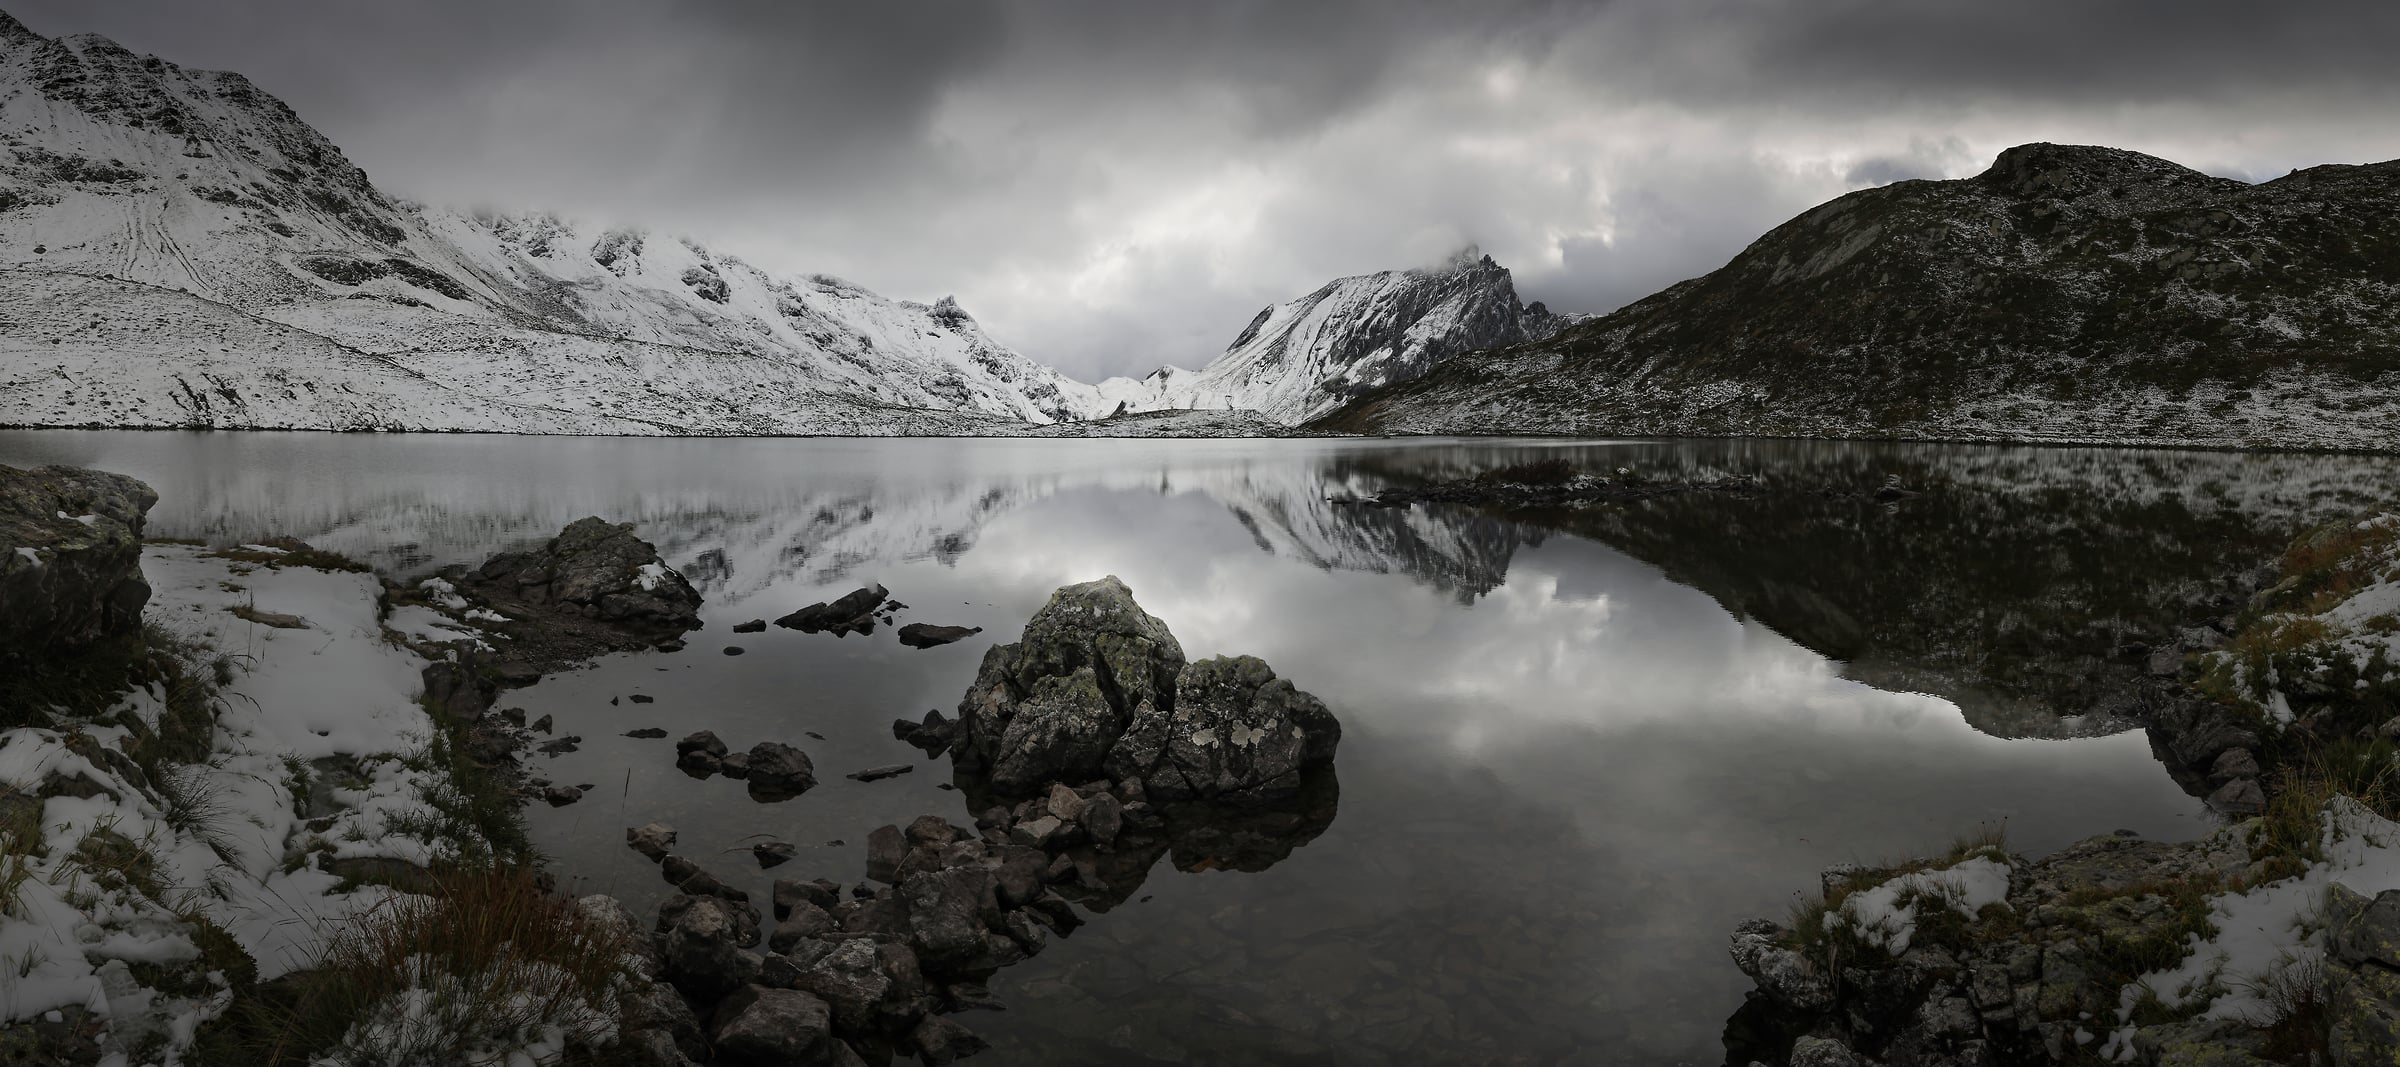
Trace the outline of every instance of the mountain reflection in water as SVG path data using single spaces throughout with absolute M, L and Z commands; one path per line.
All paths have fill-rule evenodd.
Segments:
M 2271 555 L 2298 528 L 2370 507 L 2396 464 L 2355 457 L 1808 443 L 708 441 L 0 432 L 0 463 L 71 462 L 134 473 L 161 490 L 153 534 L 234 540 L 285 533 L 407 573 L 532 543 L 586 513 L 636 523 L 710 598 L 690 652 L 608 658 L 506 697 L 586 738 L 581 751 L 534 762 L 541 775 L 598 786 L 577 805 L 532 811 L 536 838 L 570 880 L 648 909 L 668 887 L 622 843 L 623 828 L 660 818 L 718 873 L 762 896 L 768 879 L 739 850 L 765 835 L 804 846 L 775 876 L 860 879 L 866 830 L 926 813 L 971 818 L 943 763 L 869 785 L 839 775 L 917 756 L 889 735 L 890 720 L 954 707 L 985 647 L 1011 639 L 1054 587 L 1116 573 L 1192 655 L 1257 654 L 1343 719 L 1339 816 L 1274 863 L 1150 862 L 1138 894 L 993 982 L 1006 1012 L 964 1020 L 996 1044 L 990 1063 L 1710 1062 L 1747 984 L 1725 958 L 1724 936 L 1740 918 L 1775 914 L 1829 862 L 1912 856 L 1982 822 L 2006 819 L 2013 846 L 2035 853 L 2120 827 L 2163 838 L 2197 834 L 2207 823 L 2133 734 L 2041 741 L 2113 728 L 2130 643 L 2204 605 L 2222 574 Z M 1760 473 L 1773 493 L 1662 499 L 1571 514 L 1506 515 L 1345 505 L 1394 481 L 1445 478 L 1548 455 L 1654 473 Z M 643 725 L 802 745 L 827 782 L 789 804 L 752 804 L 737 783 L 694 782 L 673 771 L 670 743 L 618 736 Z M 902 620 L 985 627 L 975 639 L 919 652 L 890 639 L 727 631 L 872 581 L 912 606 Z M 1888 508 L 1865 493 L 1893 474 L 1924 494 Z

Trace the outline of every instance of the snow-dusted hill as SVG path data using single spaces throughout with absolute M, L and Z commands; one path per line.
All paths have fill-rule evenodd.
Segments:
M 2151 156 L 2105 147 L 2034 144 L 2007 149 L 1983 175 L 1955 180 L 1899 182 L 1838 197 L 1769 232 L 1722 268 L 1540 341 L 1444 362 L 1422 377 L 1361 395 L 1321 420 L 1323 428 L 1360 432 L 1855 437 L 2400 450 L 2400 163 L 2319 166 L 2256 184 L 2209 176 Z
M 1097 387 L 1108 409 L 1135 412 L 1172 408 L 1247 409 L 1291 425 L 1324 413 L 1365 390 L 1414 379 L 1445 359 L 1463 352 L 1544 339 L 1576 320 L 1552 313 L 1540 303 L 1520 304 L 1510 272 L 1471 247 L 1438 268 L 1391 271 L 1338 279 L 1303 297 L 1261 310 L 1223 354 L 1198 371 L 1166 366 L 1141 379 L 1110 378 Z
M 0 268 L 0 315 L 0 423 L 685 433 L 975 432 L 988 423 L 1044 423 L 1101 414 L 1097 392 L 992 341 L 956 302 L 895 301 L 828 277 L 779 278 L 691 241 L 534 215 L 462 214 L 391 199 L 299 116 L 237 74 L 186 70 L 90 35 L 45 39 L 0 13 Z M 85 299 L 107 304 L 111 323 L 95 325 L 71 313 Z

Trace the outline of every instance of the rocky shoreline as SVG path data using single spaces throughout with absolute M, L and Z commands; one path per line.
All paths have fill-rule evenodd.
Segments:
M 1731 956 L 1757 986 L 1727 1031 L 1733 1061 L 1806 1067 L 2131 1062 L 2162 1065 L 2387 1064 L 2400 1048 L 2400 825 L 2393 792 L 2400 684 L 2391 653 L 2400 629 L 2400 520 L 2387 516 L 2325 527 L 2302 537 L 2226 628 L 2156 652 L 2150 674 L 2168 681 L 2146 724 L 2154 750 L 2183 786 L 2233 822 L 2198 841 L 2165 844 L 2112 834 L 2031 861 L 1994 846 L 1882 869 L 1829 868 L 1816 895 L 1785 923 L 1755 919 L 1732 933 Z M 1998 870 L 1997 894 L 1966 898 L 1944 879 L 1978 861 Z M 1920 935 L 1892 941 L 1895 921 Z

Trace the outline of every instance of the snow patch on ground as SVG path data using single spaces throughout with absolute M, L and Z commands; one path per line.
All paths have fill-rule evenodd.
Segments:
M 80 777 L 97 786 L 42 800 L 40 854 L 0 856 L 27 869 L 12 901 L 0 901 L 1 1023 L 80 1006 L 106 1021 L 108 1048 L 121 1052 L 154 1034 L 179 1043 L 225 1005 L 225 995 L 169 996 L 134 982 L 129 964 L 187 962 L 201 955 L 193 924 L 204 919 L 228 932 L 269 980 L 315 961 L 334 932 L 395 894 L 372 885 L 347 887 L 325 866 L 337 858 L 368 857 L 422 864 L 457 854 L 463 844 L 438 830 L 431 799 L 450 787 L 438 763 L 422 757 L 437 728 L 416 701 L 425 661 L 376 619 L 379 585 L 371 575 L 300 568 L 249 568 L 186 545 L 150 545 L 144 549 L 144 571 L 153 588 L 147 621 L 230 658 L 231 682 L 223 687 L 213 748 L 202 762 L 172 768 L 173 783 L 137 781 L 116 770 L 131 764 L 76 753 L 126 746 L 133 733 L 123 726 L 0 731 L 0 784 L 37 795 L 45 783 Z M 139 853 L 149 873 L 134 879 L 110 876 L 76 857 L 96 845 Z M 104 720 L 157 722 L 169 695 L 156 688 L 131 692 Z M 240 621 L 228 609 L 244 604 L 307 618 L 308 629 L 276 629 Z M 410 630 L 432 628 L 429 620 L 409 618 Z M 178 816 L 168 788 L 187 801 Z
M 1829 911 L 1822 917 L 1828 931 L 1849 928 L 1863 940 L 1896 955 L 1906 952 L 1912 939 L 1921 908 L 1930 905 L 1945 907 L 1972 918 L 1988 905 L 2005 903 L 2009 886 L 2010 866 L 1986 857 L 1976 857 L 1943 869 L 1911 872 L 1845 897 L 1838 908 Z

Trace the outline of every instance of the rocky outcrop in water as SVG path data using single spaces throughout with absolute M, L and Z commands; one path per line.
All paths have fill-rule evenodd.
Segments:
M 884 607 L 889 595 L 884 586 L 878 584 L 855 590 L 831 602 L 820 602 L 806 606 L 776 620 L 774 625 L 807 633 L 830 632 L 838 637 L 853 633 L 872 633 L 879 608 Z
M 112 473 L 57 466 L 21 470 L 0 465 L 0 660 L 53 655 L 134 630 L 150 594 L 141 569 L 141 534 L 146 514 L 158 495 L 141 481 Z
M 1023 797 L 1053 782 L 1138 782 L 1163 799 L 1263 800 L 1296 795 L 1305 769 L 1330 763 L 1341 734 L 1339 724 L 1316 698 L 1297 690 L 1255 657 L 1219 658 L 1187 665 L 1180 645 L 1162 623 L 1141 609 L 1120 579 L 1112 577 L 1059 589 L 1027 625 L 1019 642 L 991 648 L 960 707 L 952 755 L 960 770 L 983 778 L 994 795 Z
M 472 570 L 453 567 L 413 592 L 455 611 L 473 607 L 489 614 L 469 616 L 505 642 L 500 669 L 520 676 L 511 684 L 526 684 L 547 672 L 603 653 L 656 647 L 667 651 L 683 648 L 680 635 L 701 626 L 697 611 L 704 598 L 678 572 L 665 564 L 651 544 L 634 535 L 632 524 L 612 524 L 593 516 L 570 522 L 558 535 L 536 549 L 498 554 Z

